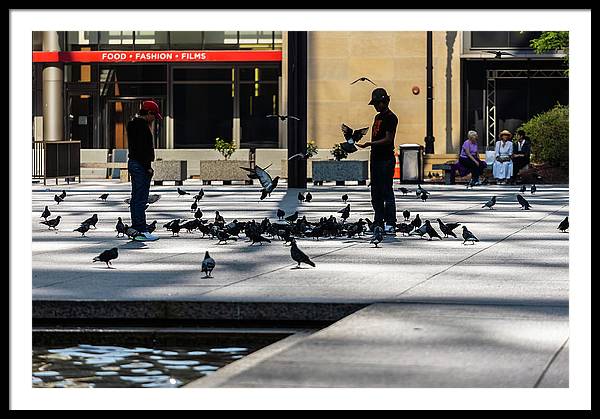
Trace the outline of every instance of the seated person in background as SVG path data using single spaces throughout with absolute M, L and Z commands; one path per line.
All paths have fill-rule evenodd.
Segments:
M 517 131 L 517 140 L 513 146 L 513 179 L 517 176 L 520 170 L 530 163 L 531 147 L 531 142 L 522 128 Z
M 479 179 L 482 172 L 487 166 L 484 161 L 479 160 L 478 149 L 478 133 L 475 131 L 468 131 L 468 139 L 463 144 L 459 158 L 457 168 L 461 177 L 466 175 L 467 171 L 471 173 L 472 179 L 475 185 L 480 185 Z
M 508 130 L 503 130 L 500 134 L 500 140 L 496 142 L 495 149 L 495 161 L 493 165 L 493 175 L 497 180 L 499 184 L 506 184 L 508 180 L 512 177 L 513 171 L 513 164 L 512 160 L 513 148 L 513 144 L 511 140 L 512 135 Z

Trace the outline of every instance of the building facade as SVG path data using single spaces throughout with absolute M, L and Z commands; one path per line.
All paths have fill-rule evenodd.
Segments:
M 33 141 L 44 139 L 43 70 L 49 65 L 61 66 L 63 76 L 62 109 L 64 140 L 81 140 L 82 159 L 105 152 L 109 159 L 114 150 L 127 149 L 126 122 L 134 115 L 142 100 L 152 99 L 158 102 L 165 117 L 164 122 L 155 128 L 155 147 L 166 157 L 194 159 L 214 157 L 213 145 L 216 137 L 234 140 L 242 156 L 251 147 L 259 149 L 256 158 L 274 161 L 273 170 L 279 170 L 287 148 L 286 123 L 266 115 L 287 112 L 287 33 L 271 31 L 187 32 L 119 31 L 58 32 L 57 48 L 47 49 L 42 32 L 33 33 L 32 135 Z M 568 84 L 563 57 L 559 54 L 536 55 L 529 47 L 529 40 L 537 36 L 535 32 L 475 32 L 442 31 L 433 33 L 433 98 L 434 154 L 427 159 L 429 163 L 455 157 L 468 129 L 480 131 L 481 152 L 488 147 L 502 129 L 516 130 L 523 122 L 557 103 L 568 104 Z M 350 83 L 360 77 L 367 77 L 391 95 L 391 108 L 399 117 L 396 145 L 407 143 L 424 144 L 426 125 L 426 63 L 427 49 L 425 32 L 342 32 L 319 31 L 308 33 L 308 61 L 307 140 L 314 140 L 321 151 L 316 158 L 329 158 L 328 149 L 341 141 L 340 123 L 356 128 L 372 125 L 374 110 L 368 103 L 373 85 L 367 82 Z M 354 153 L 351 158 L 367 158 L 368 151 Z M 412 93 L 416 85 L 421 93 Z

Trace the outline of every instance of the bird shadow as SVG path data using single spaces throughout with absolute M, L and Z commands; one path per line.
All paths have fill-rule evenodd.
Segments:
M 149 247 L 145 244 L 145 243 L 137 241 L 130 241 L 118 247 L 122 248 L 134 250 L 135 249 L 145 249 Z

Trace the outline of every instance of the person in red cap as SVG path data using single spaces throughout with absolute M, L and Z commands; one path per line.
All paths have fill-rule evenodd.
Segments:
M 130 203 L 131 227 L 135 231 L 132 235 L 135 241 L 153 241 L 158 240 L 158 236 L 150 234 L 147 227 L 145 210 L 149 194 L 151 179 L 153 175 L 153 170 L 151 164 L 154 159 L 154 152 L 152 126 L 155 119 L 163 120 L 157 102 L 150 100 L 142 101 L 141 108 L 133 119 L 129 121 L 126 128 L 127 132 L 129 155 L 128 168 L 132 184 L 132 190 Z
M 398 122 L 398 117 L 389 109 L 390 97 L 384 88 L 377 88 L 372 91 L 372 98 L 369 104 L 373 106 L 378 113 L 375 117 L 371 132 L 372 136 L 371 141 L 363 143 L 355 143 L 360 148 L 371 147 L 370 160 L 371 201 L 374 212 L 374 224 L 381 226 L 386 234 L 395 234 L 396 214 L 395 196 L 393 189 L 393 179 L 395 166 L 394 143 L 395 135 Z

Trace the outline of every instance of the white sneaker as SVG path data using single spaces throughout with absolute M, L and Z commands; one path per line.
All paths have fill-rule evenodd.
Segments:
M 151 234 L 149 232 L 145 232 L 137 235 L 133 238 L 133 240 L 138 241 L 155 241 L 159 239 L 159 237 Z
M 395 234 L 395 226 L 387 224 L 386 224 L 384 228 L 384 234 Z

